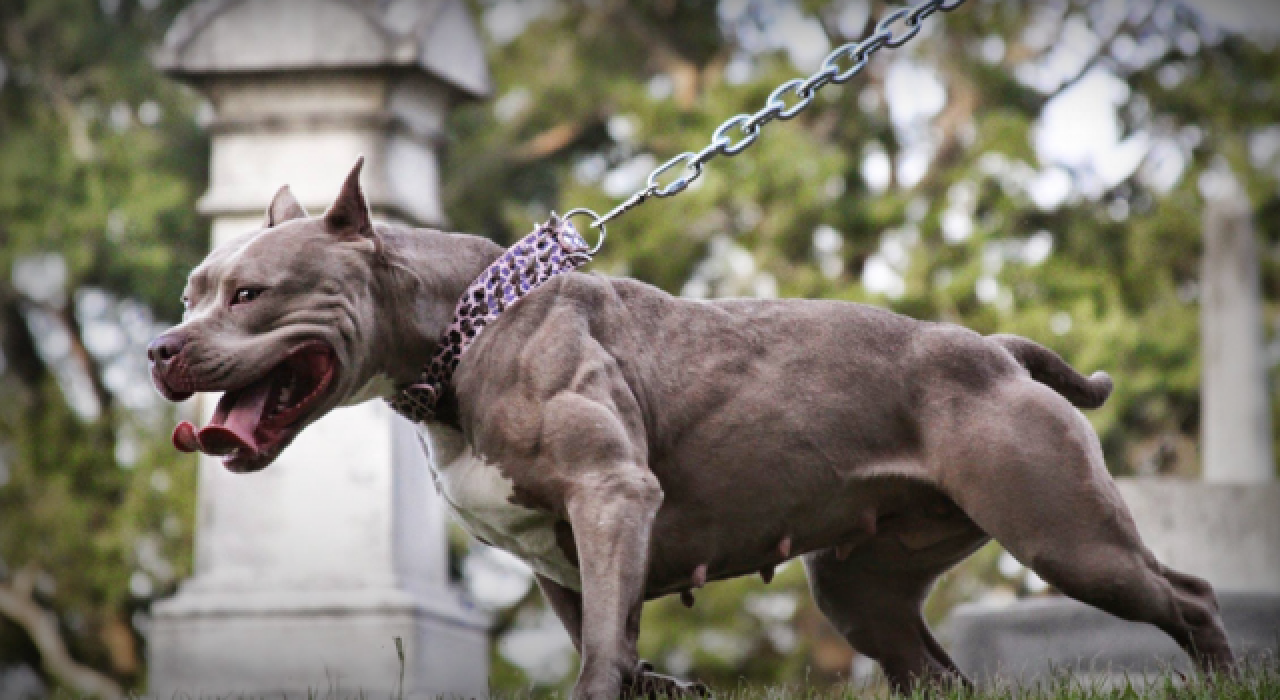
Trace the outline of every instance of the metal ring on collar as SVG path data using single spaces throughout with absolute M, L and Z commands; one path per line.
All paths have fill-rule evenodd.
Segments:
M 758 137 L 760 132 L 759 127 L 748 129 L 747 124 L 752 119 L 753 115 L 743 113 L 735 116 L 722 123 L 713 134 L 713 142 L 718 142 L 723 138 L 725 142 L 721 149 L 722 153 L 729 156 L 734 156 L 751 145 Z M 742 132 L 746 134 L 745 138 L 735 144 L 730 143 L 727 132 L 734 127 L 739 127 Z
M 697 154 L 691 151 L 682 153 L 674 157 L 651 172 L 648 178 L 647 184 L 657 197 L 669 197 L 682 192 L 695 179 L 701 174 L 701 164 L 696 161 Z M 665 186 L 658 185 L 657 177 L 678 165 L 684 165 L 690 172 L 682 175 L 676 180 Z M 717 141 L 720 134 L 719 129 L 713 138 L 713 142 Z
M 592 210 L 587 208 L 575 208 L 564 215 L 562 218 L 566 221 L 575 216 L 582 215 L 590 216 L 592 220 L 590 226 L 599 230 L 599 237 L 597 243 L 588 253 L 589 257 L 594 257 L 601 248 L 604 243 L 607 234 L 605 224 L 600 221 L 600 216 Z

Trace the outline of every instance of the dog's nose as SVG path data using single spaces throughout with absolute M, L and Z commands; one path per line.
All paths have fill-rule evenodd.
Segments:
M 148 345 L 147 352 L 148 358 L 154 363 L 162 365 L 166 363 L 181 352 L 186 342 L 186 338 L 178 334 L 165 334 L 156 338 Z

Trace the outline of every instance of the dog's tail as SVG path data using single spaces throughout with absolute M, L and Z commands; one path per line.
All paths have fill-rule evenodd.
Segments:
M 1093 409 L 1103 405 L 1113 391 L 1113 381 L 1106 372 L 1099 371 L 1086 378 L 1053 351 L 1024 337 L 1008 334 L 995 334 L 987 337 L 1009 352 L 1021 366 L 1027 369 L 1033 379 L 1053 389 L 1078 408 Z

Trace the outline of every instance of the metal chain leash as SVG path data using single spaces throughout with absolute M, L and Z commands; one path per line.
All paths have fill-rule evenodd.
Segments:
M 603 245 L 606 234 L 605 224 L 651 199 L 672 197 L 682 192 L 702 174 L 703 166 L 717 156 L 736 156 L 752 145 L 760 135 L 763 126 L 774 120 L 789 120 L 797 116 L 812 104 L 820 90 L 828 84 L 844 84 L 863 71 L 872 57 L 883 48 L 900 48 L 919 34 L 924 20 L 939 11 L 950 12 L 961 6 L 966 0 L 925 0 L 912 7 L 895 10 L 879 22 L 874 33 L 863 41 L 844 44 L 829 53 L 818 70 L 807 78 L 796 78 L 779 85 L 768 97 L 763 108 L 752 114 L 739 114 L 726 120 L 714 131 L 709 144 L 701 150 L 681 153 L 654 169 L 649 175 L 645 187 L 601 217 L 586 207 L 574 209 L 565 215 L 566 220 L 580 214 L 592 217 L 591 227 L 599 229 L 599 240 L 590 253 L 593 257 Z M 678 167 L 684 167 L 679 177 L 666 185 L 659 184 L 658 177 Z M 893 27 L 901 21 L 905 27 L 901 34 L 894 34 Z M 788 105 L 787 96 L 795 97 L 795 103 Z

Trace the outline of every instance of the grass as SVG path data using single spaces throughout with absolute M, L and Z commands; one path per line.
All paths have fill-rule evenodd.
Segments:
M 1064 673 L 1047 680 L 1024 684 L 999 681 L 974 692 L 958 687 L 921 689 L 908 696 L 893 695 L 883 685 L 868 687 L 839 686 L 823 688 L 802 684 L 756 685 L 743 684 L 736 687 L 714 689 L 714 700 L 1280 700 L 1280 661 L 1244 666 L 1231 675 L 1187 678 L 1177 671 L 1135 676 L 1117 681 L 1087 680 Z M 328 691 L 308 692 L 308 700 L 383 700 L 374 694 L 331 687 Z M 267 696 L 240 695 L 210 696 L 178 693 L 172 698 L 156 698 L 150 700 L 268 700 Z M 526 692 L 493 694 L 494 700 L 536 700 L 567 697 L 556 693 Z M 389 700 L 427 700 L 426 695 L 398 692 L 390 695 Z M 62 692 L 54 692 L 54 698 L 72 697 Z
M 855 688 L 847 686 L 821 689 L 796 685 L 783 685 L 768 687 L 744 687 L 717 690 L 715 700 L 1018 700 L 1280 700 L 1280 665 L 1273 663 L 1246 667 L 1231 675 L 1187 678 L 1177 671 L 1116 680 L 1086 679 L 1064 674 L 1045 680 L 1023 684 L 999 681 L 974 691 L 958 687 L 921 689 L 908 696 L 894 695 L 885 687 Z

